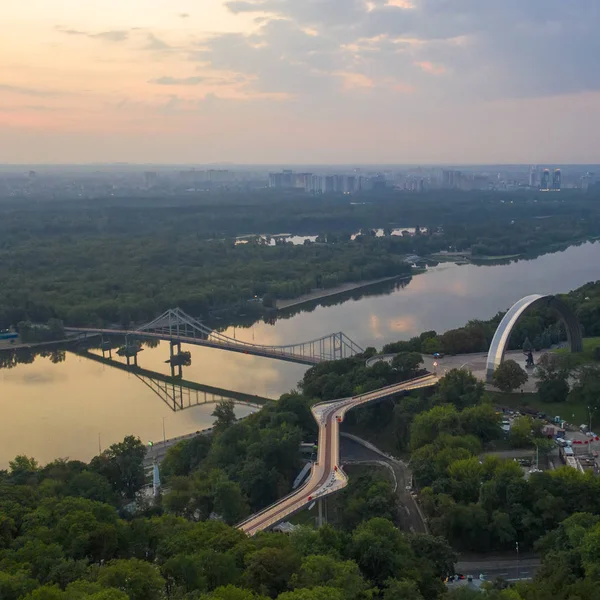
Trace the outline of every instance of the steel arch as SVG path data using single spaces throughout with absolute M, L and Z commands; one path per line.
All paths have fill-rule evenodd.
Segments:
M 533 294 L 525 297 L 514 304 L 502 319 L 495 333 L 488 353 L 486 365 L 486 380 L 491 382 L 494 371 L 503 361 L 512 330 L 524 312 L 532 307 L 545 305 L 558 313 L 565 325 L 570 346 L 572 352 L 581 352 L 583 348 L 582 331 L 576 316 L 570 308 L 561 300 L 557 296 Z

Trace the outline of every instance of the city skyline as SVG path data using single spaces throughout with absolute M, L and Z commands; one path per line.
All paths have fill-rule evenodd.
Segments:
M 506 1 L 501 4 L 471 0 L 449 3 L 438 0 L 324 0 L 302 3 L 287 0 L 147 2 L 143 10 L 112 0 L 79 3 L 74 0 L 32 0 L 26 4 L 2 7 L 5 32 L 0 41 L 0 163 L 33 164 L 103 163 L 372 164 L 588 164 L 600 162 L 595 140 L 600 134 L 600 124 L 595 117 L 600 106 L 600 82 L 590 76 L 600 44 L 596 34 L 600 18 L 600 6 L 592 0 L 582 0 L 575 6 L 556 0 Z

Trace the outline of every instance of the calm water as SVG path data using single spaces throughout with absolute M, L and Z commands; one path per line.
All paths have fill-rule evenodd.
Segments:
M 229 328 L 227 334 L 243 340 L 266 344 L 285 344 L 317 338 L 327 333 L 343 331 L 363 347 L 371 345 L 379 347 L 388 342 L 407 338 L 432 328 L 440 332 L 462 325 L 470 319 L 490 317 L 527 294 L 566 292 L 588 282 L 600 279 L 600 243 L 588 243 L 565 251 L 507 265 L 486 266 L 443 264 L 413 278 L 408 285 L 389 294 L 368 296 L 331 306 L 320 306 L 270 325 L 260 322 L 249 328 Z M 3 417 L 0 421 L 0 469 L 19 452 L 31 455 L 43 463 L 60 456 L 87 460 L 98 451 L 98 434 L 103 448 L 129 434 L 139 435 L 144 441 L 162 439 L 163 416 L 167 438 L 212 425 L 212 405 L 200 406 L 174 413 L 134 375 L 67 353 L 65 361 L 58 364 L 39 358 L 34 363 L 0 371 L 0 407 Z M 192 354 L 192 366 L 184 368 L 184 378 L 217 387 L 275 398 L 295 386 L 307 367 L 247 355 L 195 347 L 186 347 Z M 144 350 L 139 357 L 139 366 L 167 374 L 168 346 L 161 344 L 158 348 Z M 239 415 L 249 412 L 247 407 L 239 407 Z

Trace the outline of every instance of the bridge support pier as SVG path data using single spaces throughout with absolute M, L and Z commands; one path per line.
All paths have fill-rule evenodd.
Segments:
M 127 362 L 127 366 L 131 366 L 131 360 L 133 357 L 133 365 L 137 367 L 138 366 L 137 353 L 137 352 L 132 355 L 134 356 L 127 354 L 126 358 Z
M 170 343 L 170 359 L 169 361 L 171 369 L 171 377 L 175 377 L 182 378 L 182 366 L 181 362 L 174 360 L 181 352 L 181 342 L 172 340 Z
M 105 358 L 108 356 L 109 359 L 112 359 L 112 345 L 110 341 L 111 340 L 105 340 L 103 335 L 101 338 L 101 343 L 102 357 Z
M 324 499 L 323 498 L 319 498 L 317 502 L 318 512 L 317 523 L 317 527 L 319 528 L 323 526 L 323 525 L 326 521 L 326 515 L 324 519 L 324 515 L 323 506 Z

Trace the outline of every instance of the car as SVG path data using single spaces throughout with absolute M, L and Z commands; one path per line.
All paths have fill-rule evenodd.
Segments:
M 444 358 L 444 354 L 439 352 L 435 352 L 437 353 L 433 353 L 433 358 L 440 359 Z

